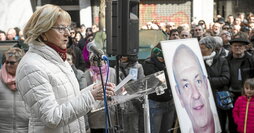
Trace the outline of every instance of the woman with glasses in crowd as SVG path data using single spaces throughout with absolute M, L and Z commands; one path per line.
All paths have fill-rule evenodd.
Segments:
M 208 77 L 211 87 L 214 98 L 214 100 L 216 95 L 215 95 L 217 91 L 228 90 L 229 81 L 230 77 L 230 73 L 228 64 L 227 60 L 223 57 L 222 57 L 218 51 L 218 49 L 216 49 L 218 44 L 217 45 L 219 39 L 211 36 L 209 36 L 202 38 L 199 42 L 199 44 L 203 58 Z M 227 111 L 222 109 L 217 106 L 217 112 L 218 114 L 221 127 L 222 133 L 226 133 L 227 125 L 226 126 L 227 115 Z
M 26 110 L 25 108 L 25 104 L 20 94 L 17 90 L 15 79 L 16 74 L 16 70 L 20 60 L 23 56 L 24 55 L 24 51 L 18 48 L 10 48 L 9 50 L 4 53 L 5 58 L 5 62 L 4 62 L 0 72 L 0 102 L 1 100 L 0 109 L 0 132 L 3 133 L 10 132 L 14 132 L 27 133 L 28 131 L 29 114 Z
M 26 40 L 24 41 L 30 45 L 29 49 L 18 65 L 16 79 L 17 87 L 24 101 L 31 112 L 31 116 L 29 120 L 29 126 L 28 133 L 85 133 L 85 122 L 83 116 L 89 112 L 96 100 L 103 100 L 102 89 L 101 84 L 93 84 L 80 91 L 79 85 L 74 73 L 70 65 L 66 60 L 66 51 L 69 35 L 70 37 L 70 30 L 69 26 L 71 23 L 71 18 L 69 14 L 58 6 L 47 4 L 36 10 L 29 20 L 24 29 L 24 33 Z M 113 90 L 114 84 L 110 83 L 106 84 L 107 95 L 115 95 Z

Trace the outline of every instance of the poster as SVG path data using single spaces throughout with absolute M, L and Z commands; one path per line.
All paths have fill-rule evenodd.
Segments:
M 17 28 L 20 28 L 22 30 L 33 13 L 32 9 L 31 2 L 30 0 L 0 0 L 0 6 L 1 4 L 0 13 L 0 24 L 1 30 L 5 31 L 6 33 L 9 28 L 19 27 Z
M 216 110 L 216 106 L 213 97 L 209 81 L 207 78 L 207 74 L 197 39 L 194 38 L 190 39 L 185 39 L 173 40 L 161 41 L 162 50 L 171 86 L 173 96 L 175 104 L 181 132 L 184 133 L 217 133 L 221 132 L 218 115 Z

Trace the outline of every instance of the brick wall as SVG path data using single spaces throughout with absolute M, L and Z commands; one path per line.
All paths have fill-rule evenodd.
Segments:
M 150 21 L 152 21 L 154 20 L 158 22 L 169 22 L 171 21 L 176 23 L 176 25 L 179 25 L 185 23 L 190 24 L 191 18 L 191 1 L 189 0 L 141 0 L 140 5 L 140 25 L 143 25 Z
M 191 1 L 189 0 L 141 0 L 140 3 L 140 12 L 139 16 L 140 22 L 140 26 L 144 25 L 145 24 L 150 21 L 155 20 L 158 22 L 167 22 L 172 21 L 176 23 L 176 25 L 180 25 L 181 24 L 186 23 L 190 24 L 191 18 Z M 93 23 L 94 23 L 98 24 L 99 18 L 98 14 L 99 12 L 99 0 L 92 0 L 91 2 L 92 6 L 93 18 Z

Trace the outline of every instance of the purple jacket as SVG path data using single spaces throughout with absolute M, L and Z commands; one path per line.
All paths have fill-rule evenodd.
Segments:
M 90 68 L 89 56 L 89 52 L 87 48 L 87 46 L 88 40 L 87 42 L 86 40 L 85 45 L 83 48 L 82 53 L 84 60 L 87 65 L 85 66 L 88 68 Z
M 237 131 L 241 133 L 244 133 L 245 129 L 244 129 L 246 124 L 246 133 L 250 133 L 254 131 L 254 98 L 249 98 L 249 99 L 245 96 L 241 96 L 236 100 L 235 105 L 233 109 L 233 115 L 234 121 L 237 125 Z M 247 112 L 247 116 L 246 114 Z

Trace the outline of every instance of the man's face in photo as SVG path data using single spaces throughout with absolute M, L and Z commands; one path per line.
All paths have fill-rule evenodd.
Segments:
M 209 94 L 207 86 L 207 82 L 205 77 L 202 73 L 201 67 L 195 58 L 192 54 L 188 54 L 188 51 L 184 51 L 180 56 L 178 54 L 175 64 L 175 76 L 178 86 L 177 84 L 176 90 L 181 103 L 183 107 L 184 107 L 190 118 L 194 127 L 199 127 L 199 128 L 208 126 L 208 124 L 210 117 L 211 113 L 209 101 L 208 96 L 209 98 Z

